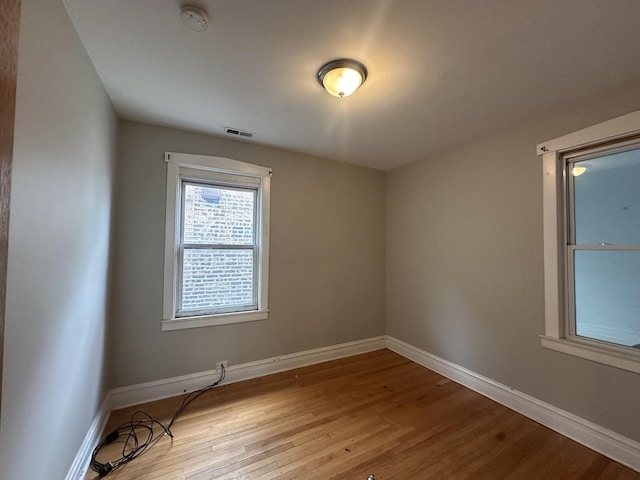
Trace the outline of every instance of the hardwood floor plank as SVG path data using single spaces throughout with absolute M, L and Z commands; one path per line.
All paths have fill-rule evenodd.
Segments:
M 640 480 L 640 474 L 606 458 L 472 391 L 387 350 L 365 354 L 215 388 L 194 401 L 172 427 L 174 438 L 164 437 L 140 457 L 106 477 L 113 480 L 179 480 L 366 479 L 370 473 L 377 479 L 434 479 L 461 480 L 474 479 L 611 480 Z M 105 431 L 110 432 L 137 410 L 145 410 L 166 425 L 183 400 L 183 396 L 113 412 Z M 119 446 L 114 444 L 103 451 L 100 458 L 104 461 L 117 455 Z M 98 478 L 94 473 L 88 473 L 87 479 Z

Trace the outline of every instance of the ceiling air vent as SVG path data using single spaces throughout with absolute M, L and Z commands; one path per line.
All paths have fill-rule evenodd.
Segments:
M 254 134 L 250 132 L 230 127 L 225 127 L 225 131 L 227 134 L 248 138 L 253 138 Z

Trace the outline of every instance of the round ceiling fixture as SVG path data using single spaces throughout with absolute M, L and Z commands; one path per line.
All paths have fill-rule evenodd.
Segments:
M 340 59 L 329 62 L 318 71 L 317 77 L 319 82 L 327 91 L 330 94 L 337 97 L 345 97 L 351 95 L 363 84 L 367 77 L 367 68 L 361 63 L 351 59 Z
M 189 5 L 184 5 L 181 9 L 181 19 L 184 25 L 191 30 L 197 32 L 204 32 L 208 26 L 208 22 L 207 13 L 203 10 L 197 7 Z

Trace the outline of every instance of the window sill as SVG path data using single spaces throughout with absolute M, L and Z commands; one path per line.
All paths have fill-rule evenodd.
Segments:
M 604 345 L 599 342 L 586 340 L 569 338 L 558 338 L 547 336 L 540 336 L 542 347 L 575 356 L 636 373 L 640 373 L 640 351 L 636 352 L 629 352 L 627 348 L 618 348 L 614 346 Z
M 170 319 L 166 319 L 162 321 L 162 331 L 166 331 L 187 329 L 221 325 L 247 322 L 263 320 L 267 319 L 270 312 L 266 311 L 258 311 L 242 312 L 212 315 L 208 315 L 189 317 L 182 317 Z

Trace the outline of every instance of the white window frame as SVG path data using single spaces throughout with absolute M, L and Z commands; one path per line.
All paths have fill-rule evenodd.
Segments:
M 211 326 L 268 319 L 269 314 L 268 301 L 270 198 L 270 183 L 272 170 L 266 167 L 221 157 L 165 152 L 165 161 L 167 165 L 164 277 L 162 331 Z M 242 188 L 253 188 L 257 189 L 256 240 L 256 261 L 257 304 L 255 309 L 231 312 L 212 313 L 194 316 L 177 315 L 180 272 L 179 246 L 181 231 L 181 221 L 182 185 L 183 179 L 187 181 L 215 182 Z
M 621 143 L 640 135 L 640 110 L 537 145 L 537 155 L 542 156 L 543 176 L 544 273 L 545 299 L 545 333 L 541 337 L 541 343 L 543 347 L 633 372 L 640 373 L 640 351 L 635 351 L 631 348 L 577 336 L 571 332 L 568 322 L 570 313 L 567 266 L 569 248 L 567 238 L 567 187 L 565 161 L 565 155 L 570 152 L 602 146 L 609 143 Z

